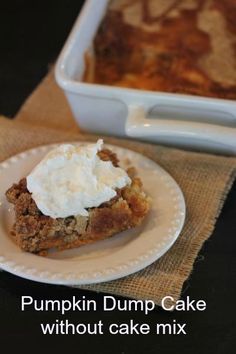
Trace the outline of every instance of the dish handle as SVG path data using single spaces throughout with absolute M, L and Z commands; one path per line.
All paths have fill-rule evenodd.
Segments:
M 155 142 L 160 138 L 166 138 L 166 142 L 173 140 L 184 140 L 188 141 L 199 140 L 205 140 L 213 143 L 230 147 L 236 152 L 236 129 L 234 128 L 220 125 L 201 122 L 183 120 L 165 119 L 158 119 L 147 118 L 147 112 L 144 107 L 144 106 L 136 104 L 128 104 L 128 113 L 125 126 L 125 131 L 127 136 L 135 138 L 148 138 Z

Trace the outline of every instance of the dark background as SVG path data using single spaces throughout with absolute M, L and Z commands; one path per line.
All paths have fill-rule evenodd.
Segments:
M 102 303 L 103 295 L 60 286 L 47 285 L 29 281 L 19 278 L 5 272 L 0 272 L 0 337 L 1 349 L 5 344 L 8 351 L 16 347 L 27 352 L 37 349 L 51 351 L 60 348 L 68 352 L 73 350 L 79 353 L 148 353 L 199 353 L 230 354 L 235 352 L 234 348 L 236 331 L 235 310 L 236 288 L 236 225 L 235 221 L 236 213 L 236 187 L 235 184 L 227 200 L 212 237 L 206 242 L 197 259 L 192 274 L 184 286 L 182 298 L 189 296 L 193 299 L 204 299 L 207 303 L 207 310 L 203 312 L 178 312 L 168 313 L 158 308 L 147 316 L 141 313 L 107 312 L 102 312 Z M 21 1 L 0 1 L 0 113 L 13 117 L 25 99 L 48 71 L 48 67 L 55 61 L 72 26 L 82 5 L 83 1 L 74 0 L 66 1 L 47 1 L 49 2 Z M 68 313 L 65 317 L 74 323 L 83 322 L 96 322 L 102 319 L 105 325 L 114 321 L 119 323 L 126 322 L 131 318 L 138 322 L 146 322 L 151 325 L 157 322 L 170 322 L 174 319 L 180 322 L 187 322 L 188 335 L 184 336 L 157 336 L 153 335 L 139 336 L 98 336 L 71 336 L 45 336 L 41 334 L 40 323 L 45 322 L 52 322 L 60 318 L 56 313 L 36 312 L 32 310 L 22 313 L 20 309 L 21 295 L 30 295 L 37 299 L 71 299 L 73 295 L 80 297 L 85 294 L 87 298 L 96 299 L 98 306 L 98 312 Z

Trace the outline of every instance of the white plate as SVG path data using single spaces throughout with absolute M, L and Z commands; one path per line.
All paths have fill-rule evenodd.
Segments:
M 84 246 L 76 249 L 52 253 L 46 257 L 39 256 L 22 251 L 10 238 L 10 230 L 14 220 L 14 213 L 11 206 L 5 198 L 5 192 L 14 182 L 18 182 L 22 177 L 26 176 L 50 149 L 57 145 L 46 145 L 21 153 L 0 164 L 0 268 L 27 279 L 54 284 L 85 284 L 101 282 L 117 279 L 138 271 L 151 264 L 163 255 L 173 244 L 177 238 L 183 226 L 185 217 L 185 204 L 182 192 L 172 177 L 153 161 L 133 151 L 119 147 L 106 145 L 118 154 L 124 168 L 127 157 L 137 169 L 142 180 L 146 191 L 152 197 L 152 209 L 142 226 L 122 233 L 107 240 Z

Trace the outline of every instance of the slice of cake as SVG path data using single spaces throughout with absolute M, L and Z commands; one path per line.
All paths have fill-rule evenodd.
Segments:
M 12 235 L 16 243 L 24 250 L 30 252 L 44 254 L 50 249 L 55 248 L 61 250 L 73 248 L 107 238 L 120 232 L 140 225 L 150 208 L 149 199 L 143 191 L 141 179 L 136 177 L 134 169 L 130 168 L 126 171 L 119 167 L 118 157 L 111 151 L 102 147 L 103 142 L 99 140 L 96 144 L 79 145 L 64 144 L 50 151 L 28 176 L 12 186 L 6 193 L 7 200 L 14 205 L 16 219 L 12 231 Z

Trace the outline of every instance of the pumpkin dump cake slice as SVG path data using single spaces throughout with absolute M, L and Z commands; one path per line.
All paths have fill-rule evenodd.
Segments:
M 42 254 L 53 248 L 60 250 L 73 248 L 107 238 L 113 235 L 141 224 L 150 207 L 149 199 L 143 191 L 141 180 L 135 174 L 134 168 L 130 168 L 126 171 L 119 167 L 119 161 L 115 153 L 102 147 L 103 141 L 99 140 L 96 144 L 78 145 L 64 144 L 49 152 L 46 156 L 27 177 L 22 179 L 11 187 L 6 193 L 7 200 L 14 205 L 16 219 L 12 229 L 12 235 L 16 243 L 25 251 Z

